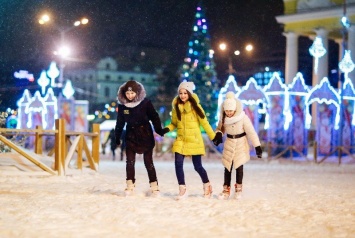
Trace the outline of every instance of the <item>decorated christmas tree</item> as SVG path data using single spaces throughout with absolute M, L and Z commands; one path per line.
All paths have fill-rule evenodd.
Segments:
M 211 48 L 210 39 L 208 32 L 206 17 L 201 2 L 198 4 L 193 27 L 193 32 L 188 44 L 187 55 L 180 69 L 181 74 L 180 79 L 182 81 L 193 81 L 196 87 L 195 92 L 199 97 L 208 119 L 211 125 L 214 126 L 216 121 L 217 121 L 216 114 L 218 98 L 218 85 L 213 57 L 213 52 Z

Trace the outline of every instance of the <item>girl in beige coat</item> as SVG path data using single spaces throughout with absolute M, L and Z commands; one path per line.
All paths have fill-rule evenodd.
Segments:
M 224 144 L 222 160 L 224 167 L 224 181 L 223 190 L 218 199 L 228 199 L 230 195 L 231 176 L 233 167 L 236 171 L 236 182 L 235 187 L 236 191 L 235 196 L 236 199 L 240 198 L 242 190 L 243 170 L 243 165 L 250 160 L 250 153 L 248 140 L 250 140 L 253 146 L 255 147 L 257 156 L 261 159 L 262 151 L 260 141 L 251 121 L 243 111 L 242 104 L 235 96 L 233 92 L 229 92 L 226 94 L 226 98 L 221 109 L 221 114 L 216 131 L 216 137 L 213 141 L 215 145 L 222 143 L 223 132 L 227 134 L 226 140 Z

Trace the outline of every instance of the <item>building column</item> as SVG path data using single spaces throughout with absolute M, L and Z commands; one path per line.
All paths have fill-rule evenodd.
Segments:
M 343 39 L 336 39 L 335 41 L 338 45 L 339 46 L 338 57 L 338 62 L 341 63 L 339 62 L 343 59 L 344 53 L 344 44 Z M 342 71 L 340 70 L 339 65 L 337 69 L 338 71 L 338 78 L 340 79 Z M 341 83 L 339 79 L 338 84 L 338 88 L 342 87 L 341 86 Z
M 285 71 L 285 84 L 289 84 L 292 82 L 298 71 L 298 36 L 296 33 L 292 32 L 284 32 L 283 34 L 286 38 L 286 50 Z
M 350 50 L 351 50 L 351 58 L 354 63 L 355 63 L 355 26 L 351 26 L 348 30 L 348 36 L 347 49 Z M 355 70 L 354 70 L 348 74 L 349 77 L 352 81 L 353 85 L 355 85 Z
M 314 71 L 315 61 L 315 57 L 313 60 L 313 69 L 312 86 L 316 86 L 324 77 L 328 77 L 328 67 L 329 69 L 328 60 L 329 55 L 328 50 L 328 31 L 322 28 L 320 28 L 315 30 L 318 38 L 319 36 L 322 40 L 323 46 L 326 50 L 326 54 L 320 58 L 318 60 L 318 66 L 317 73 L 316 75 Z

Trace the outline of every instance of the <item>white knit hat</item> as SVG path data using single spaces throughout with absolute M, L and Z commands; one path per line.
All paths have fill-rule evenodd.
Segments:
M 226 94 L 226 98 L 224 102 L 223 103 L 223 109 L 226 110 L 231 110 L 235 111 L 237 108 L 237 102 L 235 98 L 235 94 L 233 92 L 229 92 Z
M 180 84 L 178 88 L 178 94 L 180 90 L 180 89 L 184 89 L 188 91 L 192 94 L 193 94 L 193 90 L 195 89 L 195 86 L 193 82 L 184 82 L 180 83 Z

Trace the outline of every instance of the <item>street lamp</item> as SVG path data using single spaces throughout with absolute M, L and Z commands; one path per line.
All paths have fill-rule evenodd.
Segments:
M 236 73 L 235 69 L 233 67 L 232 62 L 232 58 L 229 53 L 228 56 L 228 72 L 229 74 Z M 219 49 L 223 51 L 227 51 L 228 49 L 228 47 L 226 43 L 223 42 L 219 44 Z M 251 52 L 253 49 L 253 45 L 251 44 L 247 44 L 244 49 L 248 52 Z M 240 50 L 236 50 L 232 53 L 237 56 L 241 55 L 241 51 Z
M 86 18 L 82 18 L 81 20 L 78 20 L 74 22 L 72 26 L 65 28 L 57 26 L 59 25 L 53 24 L 53 25 L 60 33 L 60 44 L 61 44 L 60 48 L 56 51 L 54 51 L 54 54 L 60 56 L 60 66 L 59 64 L 60 70 L 59 81 L 57 85 L 58 87 L 62 87 L 63 85 L 63 77 L 65 64 L 64 63 L 65 58 L 70 54 L 70 50 L 68 46 L 65 46 L 65 35 L 70 31 L 81 25 L 86 25 L 90 21 Z M 46 24 L 51 21 L 50 20 L 50 16 L 46 14 L 39 19 L 39 24 L 44 25 L 42 24 Z

